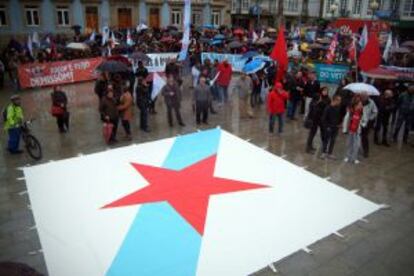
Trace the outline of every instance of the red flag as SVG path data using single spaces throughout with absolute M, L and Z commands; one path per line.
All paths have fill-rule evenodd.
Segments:
M 281 81 L 283 78 L 288 68 L 288 62 L 287 49 L 286 42 L 284 34 L 284 27 L 280 27 L 279 29 L 278 36 L 271 54 L 270 53 L 270 57 L 278 63 L 278 67 L 276 77 L 276 81 Z
M 348 57 L 351 62 L 353 62 L 356 58 L 356 37 L 354 36 L 352 36 L 352 40 L 351 44 L 348 49 Z
M 332 64 L 335 58 L 335 53 L 338 42 L 337 35 L 335 35 L 329 47 L 327 55 L 327 62 L 328 64 Z
M 367 71 L 379 67 L 381 60 L 381 55 L 379 43 L 377 38 L 376 33 L 372 32 L 369 37 L 368 43 L 364 49 L 361 53 L 358 61 L 358 65 L 361 69 L 363 71 Z

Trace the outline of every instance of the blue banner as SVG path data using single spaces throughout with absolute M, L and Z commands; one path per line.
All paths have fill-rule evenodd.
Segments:
M 348 74 L 349 70 L 349 66 L 343 65 L 331 64 L 327 64 L 315 63 L 314 66 L 314 70 L 315 70 L 317 74 L 317 78 L 320 82 L 336 84 L 339 84 L 342 79 Z

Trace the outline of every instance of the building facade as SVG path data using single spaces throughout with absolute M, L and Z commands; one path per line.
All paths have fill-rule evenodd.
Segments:
M 106 26 L 113 28 L 132 28 L 142 23 L 152 27 L 165 27 L 169 25 L 174 25 L 181 28 L 183 23 L 184 7 L 184 0 L 178 0 L 57 0 L 0 0 L 0 35 L 20 35 L 34 32 L 51 33 L 61 33 L 71 31 L 72 26 L 79 25 L 82 32 L 88 33 L 100 30 Z M 225 0 L 192 0 L 192 21 L 194 25 L 212 24 L 219 25 L 230 24 L 230 2 Z
M 278 12 L 280 0 L 232 0 L 231 5 L 232 23 L 235 25 L 253 27 L 258 24 L 265 26 L 274 26 Z M 320 12 L 321 0 L 309 0 L 305 1 L 301 0 L 283 0 L 283 14 L 288 24 L 292 22 L 303 21 L 309 18 L 316 18 L 320 16 Z M 256 13 L 260 13 L 260 16 Z

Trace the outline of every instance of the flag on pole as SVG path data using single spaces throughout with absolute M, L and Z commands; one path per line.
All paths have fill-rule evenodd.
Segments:
M 361 35 L 359 42 L 359 44 L 362 52 L 363 48 L 364 49 L 368 42 L 368 29 L 366 24 L 365 24 L 362 32 Z
M 40 40 L 38 32 L 35 31 L 33 34 L 32 39 L 32 44 L 34 44 L 38 49 L 40 46 Z
M 102 33 L 102 46 L 103 46 L 108 42 L 109 38 L 109 27 L 105 26 L 104 28 L 103 26 Z
M 351 62 L 355 61 L 356 59 L 356 38 L 353 34 L 352 39 L 352 41 L 348 49 L 348 57 Z
M 188 49 L 190 42 L 190 38 L 191 18 L 191 0 L 185 0 L 184 13 L 184 32 L 182 42 L 182 46 L 181 50 L 179 54 L 178 60 L 181 61 L 185 60 L 187 56 Z
M 93 31 L 90 36 L 89 39 L 89 41 L 95 41 L 96 35 L 95 31 Z
M 253 31 L 252 36 L 252 41 L 253 43 L 257 41 L 259 38 L 259 37 L 255 31 Z
M 135 44 L 133 40 L 132 39 L 131 33 L 129 29 L 127 31 L 127 45 L 132 46 Z
M 358 62 L 358 64 L 362 71 L 367 71 L 373 69 L 378 68 L 381 62 L 381 57 L 380 48 L 378 40 L 376 33 L 375 34 L 374 32 L 370 34 L 367 45 L 361 53 Z
M 31 57 L 33 57 L 33 44 L 32 37 L 29 33 L 27 41 L 27 48 L 29 52 Z
M 166 82 L 163 77 L 161 77 L 158 73 L 154 72 L 153 75 L 153 84 L 151 94 L 151 99 L 153 100 L 157 97 L 161 90 L 166 84 Z
M 261 31 L 260 38 L 263 38 L 265 35 L 265 31 L 262 29 Z
M 385 62 L 387 62 L 389 55 L 392 45 L 393 40 L 392 39 L 392 33 L 390 32 L 388 36 L 388 38 L 384 49 L 383 56 L 382 56 Z
M 336 48 L 338 44 L 338 40 L 337 35 L 336 33 L 334 37 L 332 40 L 328 50 L 327 57 L 327 63 L 329 64 L 333 63 L 333 62 L 335 58 L 335 54 Z
M 284 32 L 284 27 L 280 27 L 278 32 L 278 36 L 270 56 L 273 60 L 277 61 L 278 65 L 278 67 L 276 77 L 276 81 L 281 81 L 287 71 L 288 67 L 288 62 L 287 47 Z

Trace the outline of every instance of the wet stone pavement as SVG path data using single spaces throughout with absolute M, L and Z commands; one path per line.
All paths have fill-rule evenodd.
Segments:
M 390 148 L 372 145 L 370 157 L 362 160 L 361 164 L 357 166 L 343 163 L 345 137 L 341 134 L 338 138 L 335 149 L 339 161 L 326 161 L 304 153 L 307 132 L 302 126 L 302 120 L 286 122 L 284 133 L 280 136 L 267 134 L 267 118 L 264 106 L 255 109 L 255 119 L 240 119 L 237 98 L 233 96 L 231 104 L 217 109 L 218 115 L 210 115 L 208 128 L 218 126 L 238 136 L 322 177 L 329 177 L 332 182 L 348 190 L 354 190 L 360 195 L 374 202 L 389 206 L 339 231 L 339 235 L 331 235 L 309 246 L 310 252 L 300 251 L 273 264 L 277 270 L 277 274 L 268 266 L 253 274 L 258 276 L 283 275 L 365 275 L 380 276 L 384 275 L 409 276 L 414 275 L 414 149 L 412 145 L 393 144 Z M 25 111 L 26 118 L 36 118 L 32 130 L 42 143 L 44 154 L 42 162 L 46 162 L 107 150 L 108 146 L 103 141 L 97 106 L 97 100 L 93 92 L 93 82 L 64 86 L 70 100 L 71 124 L 70 134 L 59 134 L 54 119 L 49 115 L 50 101 L 50 89 L 39 89 L 22 92 L 22 100 Z M 6 151 L 6 135 L 2 131 L 0 154 L 0 261 L 10 261 L 26 263 L 41 272 L 47 274 L 40 243 L 36 231 L 24 180 L 20 179 L 23 175 L 19 167 L 36 164 L 25 154 L 18 156 L 10 156 Z M 197 131 L 190 101 L 191 89 L 186 87 L 182 111 L 186 126 L 170 128 L 167 124 L 164 104 L 160 99 L 157 104 L 158 115 L 151 115 L 149 122 L 151 133 L 145 133 L 139 130 L 139 122 L 137 109 L 132 123 L 133 141 L 122 142 L 123 131 L 121 126 L 118 136 L 121 142 L 112 147 L 120 147 L 134 143 L 140 143 Z M 0 92 L 0 107 L 5 106 L 11 93 L 11 89 L 6 88 Z M 315 146 L 320 147 L 319 135 L 315 137 Z M 307 225 L 302 228 L 305 235 Z M 412 133 L 409 140 L 413 141 Z

